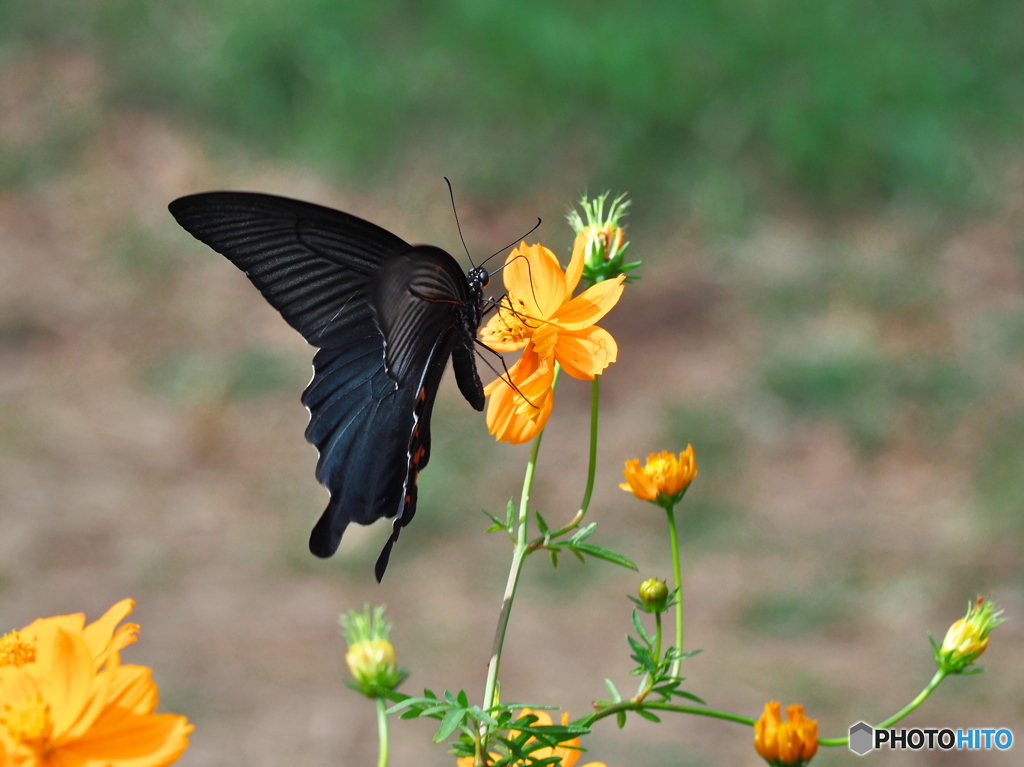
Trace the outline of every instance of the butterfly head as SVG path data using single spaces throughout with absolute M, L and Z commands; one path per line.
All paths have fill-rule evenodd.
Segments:
M 490 279 L 490 275 L 485 267 L 477 266 L 470 269 L 467 275 L 467 280 L 472 294 L 478 296 L 482 293 L 483 289 L 489 284 Z

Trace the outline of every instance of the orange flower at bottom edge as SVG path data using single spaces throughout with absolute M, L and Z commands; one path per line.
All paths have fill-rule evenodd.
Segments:
M 107 767 L 163 767 L 177 760 L 188 744 L 187 735 L 193 728 L 184 717 L 171 714 L 153 714 L 159 698 L 148 668 L 120 664 L 119 650 L 134 640 L 137 625 L 116 626 L 131 611 L 133 602 L 125 600 L 111 608 L 103 618 L 85 627 L 82 614 L 37 620 L 17 633 L 14 639 L 20 649 L 13 661 L 0 666 L 0 753 L 4 754 L 3 767 L 63 767 L 67 765 L 103 765 Z
M 774 767 L 802 767 L 810 762 L 817 750 L 818 744 L 817 721 L 809 719 L 805 716 L 801 705 L 796 704 L 789 706 L 786 710 L 788 721 L 781 722 L 781 707 L 779 702 L 772 701 L 766 704 L 762 715 L 755 725 L 754 747 L 758 754 Z
M 553 747 L 546 747 L 535 750 L 530 755 L 536 759 L 541 760 L 557 756 L 561 767 L 574 767 L 578 761 L 582 753 L 579 749 L 581 739 L 577 737 Z M 547 711 L 527 709 L 522 710 L 520 716 L 531 714 L 537 717 L 536 726 L 552 726 L 552 720 Z M 458 767 L 474 767 L 474 757 L 460 757 L 456 763 Z M 581 767 L 607 767 L 603 762 L 591 762 Z M 562 725 L 569 724 L 569 713 L 565 711 L 562 715 Z M 513 730 L 509 734 L 510 738 L 516 738 L 519 733 Z M 491 754 L 492 761 L 500 758 L 497 754 Z M 525 762 L 517 762 L 517 764 L 525 764 Z M 535 740 L 531 738 L 529 742 Z

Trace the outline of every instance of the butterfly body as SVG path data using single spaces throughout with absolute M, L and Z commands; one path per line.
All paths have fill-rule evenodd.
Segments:
M 474 408 L 482 411 L 485 399 L 475 364 L 474 341 L 486 307 L 483 297 L 488 272 L 476 266 L 466 276 L 452 256 L 435 246 L 412 246 L 384 229 L 349 214 L 300 201 L 254 193 L 214 192 L 182 197 L 169 205 L 171 213 L 186 230 L 237 265 L 284 318 L 315 348 L 313 377 L 301 397 L 311 416 L 304 436 L 320 451 L 315 475 L 332 495 L 310 537 L 310 551 L 321 558 L 335 554 L 348 523 L 370 524 L 380 518 L 394 518 L 393 531 L 374 568 L 379 581 L 383 575 L 393 544 L 415 513 L 418 475 L 430 458 L 430 415 L 443 372 L 451 356 L 459 389 Z

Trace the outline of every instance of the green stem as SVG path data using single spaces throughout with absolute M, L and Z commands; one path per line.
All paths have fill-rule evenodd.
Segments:
M 923 703 L 945 678 L 948 672 L 940 668 L 928 684 L 908 705 L 892 716 L 876 725 L 874 729 L 882 729 L 890 727 L 908 715 Z M 847 745 L 849 741 L 848 737 L 839 738 L 819 739 L 819 744 L 823 746 L 838 746 Z
M 684 706 L 659 702 L 645 702 L 641 700 L 632 699 L 608 706 L 580 720 L 579 724 L 588 727 L 596 721 L 616 714 L 620 712 L 634 710 L 639 708 L 666 711 L 710 717 L 752 726 L 756 723 L 756 720 L 733 713 L 698 707 Z
M 662 617 L 661 612 L 655 613 L 656 625 L 655 661 L 660 666 L 663 631 L 662 624 Z
M 550 533 L 550 538 L 557 538 L 577 528 L 587 513 L 592 496 L 596 475 L 596 462 L 597 458 L 600 388 L 599 382 L 600 376 L 596 375 L 592 382 L 592 392 L 588 475 L 584 495 L 577 513 L 566 525 Z M 545 544 L 545 537 L 539 537 L 529 543 L 529 550 L 533 551 Z
M 673 576 L 676 589 L 675 620 L 676 648 L 677 656 L 682 656 L 683 651 L 684 625 L 684 606 L 683 585 L 681 577 L 680 555 L 678 537 L 674 511 L 674 504 L 669 504 L 665 508 L 667 514 L 673 563 Z M 678 677 L 681 663 L 681 657 L 677 657 L 672 666 L 671 673 L 672 677 Z
M 595 482 L 598 439 L 598 430 L 600 395 L 600 376 L 596 374 L 592 381 L 592 393 L 590 427 L 589 461 L 587 482 L 583 498 L 581 502 L 577 517 L 574 521 L 576 525 L 582 520 L 589 507 Z
M 507 581 L 488 668 L 483 704 L 485 709 L 494 705 L 494 691 L 496 686 L 502 650 L 516 589 L 526 554 L 527 544 L 526 538 L 528 517 L 528 501 L 542 434 L 539 434 L 535 439 L 524 481 L 519 510 L 517 540 Z
M 530 495 L 543 433 L 543 429 L 534 439 L 524 478 L 519 507 L 516 544 L 504 594 L 492 650 L 485 687 L 483 706 L 486 710 L 495 704 L 494 697 L 503 646 L 515 594 L 527 550 L 527 529 Z
M 387 701 L 382 697 L 376 697 L 378 731 L 379 735 L 379 750 L 378 767 L 387 767 L 388 761 L 389 740 L 388 723 L 387 716 L 385 712 L 387 708 Z

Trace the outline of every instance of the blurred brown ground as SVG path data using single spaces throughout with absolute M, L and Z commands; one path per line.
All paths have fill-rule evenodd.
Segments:
M 374 708 L 347 689 L 337 614 L 367 602 L 387 604 L 401 663 L 413 672 L 405 690 L 462 688 L 479 698 L 510 550 L 502 535 L 485 536 L 481 507 L 498 514 L 518 488 L 527 450 L 495 445 L 447 380 L 434 416 L 435 447 L 416 522 L 403 535 L 383 585 L 374 584 L 371 568 L 387 529 L 351 529 L 333 561 L 317 562 L 306 551 L 306 537 L 327 496 L 312 478 L 316 454 L 301 437 L 307 416 L 298 401 L 312 353 L 233 267 L 177 229 L 165 206 L 181 193 L 238 187 L 300 197 L 352 211 L 415 241 L 432 241 L 459 253 L 438 168 L 410 169 L 408 186 L 370 199 L 303 168 L 246 164 L 241 156 L 212 156 L 190 130 L 143 113 L 100 111 L 97 66 L 86 58 L 32 58 L 0 69 L 0 140 L 30 146 L 69 114 L 93 126 L 84 145 L 44 179 L 0 194 L 0 630 L 18 627 L 41 615 L 85 611 L 92 619 L 125 595 L 135 598 L 143 635 L 126 660 L 153 667 L 165 710 L 187 714 L 197 727 L 181 765 L 367 765 L 375 763 Z M 604 676 L 629 691 L 629 602 L 641 577 L 669 575 L 668 547 L 660 514 L 617 490 L 622 460 L 666 447 L 666 409 L 680 401 L 727 410 L 741 427 L 740 455 L 697 451 L 701 474 L 686 502 L 726 510 L 689 537 L 686 505 L 682 508 L 688 646 L 705 652 L 686 663 L 687 687 L 714 706 L 756 716 L 767 699 L 803 703 L 827 736 L 842 736 L 852 721 L 886 717 L 914 696 L 934 671 L 924 631 L 940 636 L 979 590 L 998 598 L 1012 620 L 998 630 L 984 662 L 988 675 L 949 680 L 906 725 L 1008 727 L 1024 738 L 1021 541 L 978 520 L 971 474 L 988 414 L 965 419 L 939 444 L 926 444 L 907 422 L 878 451 L 860 451 L 829 421 L 789 421 L 747 385 L 766 333 L 752 305 L 763 282 L 797 273 L 816 253 L 819 223 L 797 213 L 786 219 L 764 219 L 728 249 L 749 260 L 749 282 L 723 283 L 716 275 L 717 249 L 682 221 L 659 242 L 632 230 L 634 254 L 654 261 L 605 323 L 619 341 L 622 357 L 603 379 L 600 471 L 590 518 L 601 524 L 596 539 L 638 561 L 641 575 L 600 563 L 529 561 L 505 649 L 503 698 L 562 705 L 579 714 L 604 693 Z M 1024 289 L 1018 227 L 1023 187 L 1019 174 L 1004 207 L 930 243 L 940 257 L 943 317 L 925 328 L 886 327 L 885 343 L 909 349 L 961 342 L 978 307 L 1019 303 Z M 613 765 L 758 764 L 747 729 L 698 718 L 668 717 L 660 727 L 632 719 L 622 734 L 605 722 L 588 742 L 591 757 Z M 546 439 L 534 499 L 550 521 L 570 517 L 583 489 L 589 387 L 567 380 Z M 560 214 L 577 189 L 549 189 L 496 216 L 461 200 L 464 229 L 476 253 L 509 240 L 539 213 L 547 222 L 534 238 L 566 246 Z M 916 223 L 884 218 L 845 225 L 843 248 L 882 263 L 924 236 Z M 430 746 L 431 724 L 398 722 L 393 727 L 393 765 L 451 765 L 443 746 Z M 1005 765 L 1013 762 L 1013 753 L 871 755 L 879 765 Z M 749 618 L 768 602 L 799 617 L 765 631 Z M 248 364 L 275 372 L 277 384 L 245 392 Z M 857 764 L 845 748 L 820 753 L 816 765 Z M 841 330 L 864 321 L 839 309 L 831 319 Z M 1007 371 L 1019 395 L 1022 369 Z

